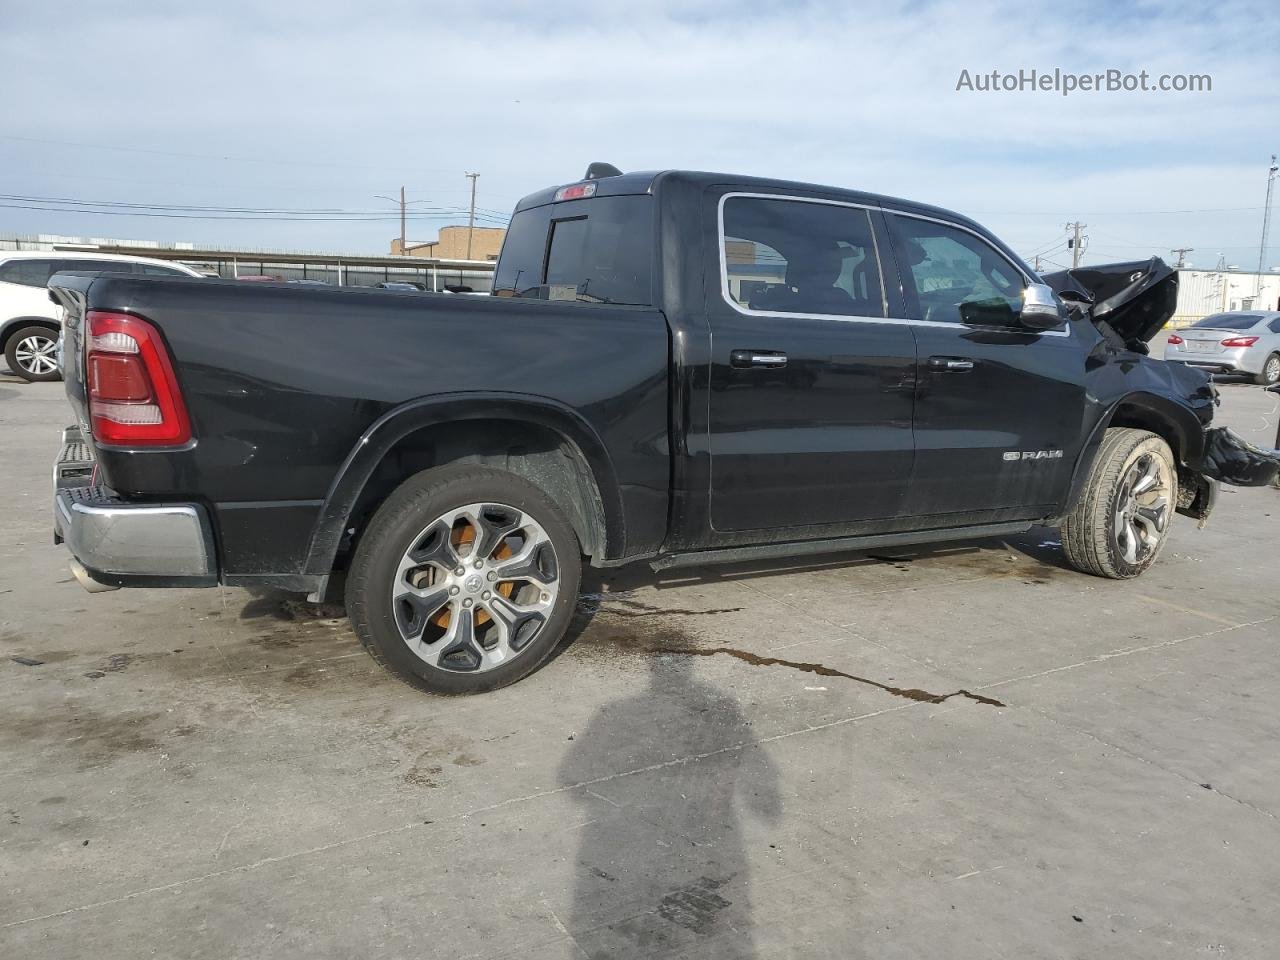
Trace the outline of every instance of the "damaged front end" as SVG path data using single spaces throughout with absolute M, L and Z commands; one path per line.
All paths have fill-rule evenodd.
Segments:
M 1177 271 L 1156 256 L 1148 260 L 1076 268 L 1045 275 L 1041 278 L 1059 295 L 1073 319 L 1088 319 L 1102 337 L 1090 360 L 1101 379 L 1114 379 L 1120 370 L 1130 382 L 1119 390 L 1099 390 L 1104 395 L 1116 396 L 1135 389 L 1176 400 L 1181 407 L 1195 412 L 1199 422 L 1196 432 L 1202 432 L 1202 444 L 1185 444 L 1187 450 L 1200 446 L 1200 453 L 1178 467 L 1179 493 L 1176 512 L 1199 520 L 1202 526 L 1213 508 L 1219 482 L 1240 486 L 1264 486 L 1280 479 L 1280 450 L 1268 450 L 1250 443 L 1227 428 L 1208 426 L 1218 397 L 1209 375 L 1149 357 L 1148 344 L 1164 327 L 1176 309 L 1178 280 Z M 1111 367 L 1110 377 L 1101 371 Z
M 1261 448 L 1247 441 L 1227 428 L 1218 427 L 1206 430 L 1204 453 L 1197 466 L 1200 473 L 1209 478 L 1233 485 L 1249 487 L 1264 486 L 1274 483 L 1280 473 L 1280 450 Z

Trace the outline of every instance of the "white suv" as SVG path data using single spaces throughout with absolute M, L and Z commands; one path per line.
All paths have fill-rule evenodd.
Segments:
M 46 286 L 52 274 L 63 271 L 106 270 L 139 276 L 182 277 L 201 277 L 198 272 L 179 263 L 122 255 L 115 255 L 85 251 L 0 251 L 0 345 L 10 370 L 27 381 L 57 380 L 59 376 L 56 360 L 56 345 L 60 331 L 58 308 L 49 298 Z

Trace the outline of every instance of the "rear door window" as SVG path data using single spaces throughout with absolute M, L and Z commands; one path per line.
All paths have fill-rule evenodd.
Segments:
M 0 265 L 0 281 L 35 287 L 45 287 L 50 277 L 56 270 L 58 261 L 52 259 L 34 258 L 20 258 Z
M 783 198 L 728 196 L 724 202 L 722 218 L 722 288 L 727 298 L 741 310 L 779 315 L 885 317 L 885 297 L 869 212 L 860 207 Z
M 495 277 L 493 295 L 503 297 L 523 297 L 572 302 L 648 305 L 652 303 L 653 199 L 647 196 L 599 197 L 526 209 L 515 215 L 505 241 Z

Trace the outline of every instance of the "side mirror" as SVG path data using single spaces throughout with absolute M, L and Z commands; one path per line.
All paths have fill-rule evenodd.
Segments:
M 1055 329 L 1062 326 L 1063 320 L 1058 302 L 1052 289 L 1047 284 L 1035 283 L 1027 286 L 1023 292 L 1022 305 L 1018 318 L 1020 325 L 1030 330 L 1041 331 Z

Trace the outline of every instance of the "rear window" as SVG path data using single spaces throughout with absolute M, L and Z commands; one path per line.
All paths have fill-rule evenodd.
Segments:
M 648 195 L 601 197 L 546 205 L 521 211 L 513 218 L 496 269 L 493 296 L 518 297 L 589 303 L 648 305 L 652 303 L 653 201 Z
M 1248 330 L 1264 319 L 1261 315 L 1239 314 L 1228 314 L 1210 315 L 1194 324 L 1195 328 L 1207 328 L 1227 330 Z

